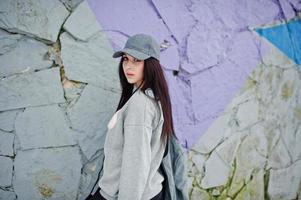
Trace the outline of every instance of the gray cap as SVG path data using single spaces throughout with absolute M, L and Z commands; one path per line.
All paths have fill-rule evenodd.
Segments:
M 116 58 L 121 56 L 125 53 L 126 53 L 140 60 L 144 60 L 148 58 L 153 57 L 159 60 L 160 56 L 160 47 L 159 45 L 154 38 L 149 35 L 143 34 L 136 34 L 129 38 L 126 43 L 124 48 L 122 50 L 118 51 L 113 54 L 113 58 Z

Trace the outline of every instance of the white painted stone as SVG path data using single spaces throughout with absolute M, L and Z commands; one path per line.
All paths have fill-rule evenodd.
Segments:
M 191 196 L 191 200 L 209 200 L 211 199 L 209 194 L 204 190 L 201 189 L 197 187 L 194 187 L 192 190 Z
M 265 113 L 267 112 L 275 112 L 278 110 L 276 109 L 269 108 L 272 106 L 271 103 L 275 98 L 278 92 L 280 86 L 283 70 L 274 66 L 270 65 L 260 65 L 261 70 L 260 70 L 252 76 L 260 85 L 256 90 L 257 90 L 256 97 L 260 100 L 263 105 L 265 109 L 262 109 L 265 119 L 273 119 L 274 115 L 275 114 L 271 114 L 269 115 Z M 278 104 L 277 107 L 279 106 Z
M 87 41 L 89 37 L 101 30 L 101 28 L 95 17 L 94 13 L 93 13 L 88 4 L 87 1 L 82 1 L 84 2 L 80 3 L 68 18 L 66 22 L 64 24 L 64 29 L 66 29 L 70 34 L 78 39 L 85 41 Z
M 0 130 L 0 155 L 11 156 L 15 155 L 14 154 L 13 148 L 14 138 L 14 134 L 12 133 L 7 133 L 3 131 Z
M 226 132 L 231 130 L 228 125 L 230 118 L 230 114 L 226 114 L 218 117 L 204 134 L 198 141 L 194 148 L 197 151 L 204 154 L 211 152 L 219 143 L 223 141 L 224 135 L 225 137 Z
M 236 155 L 236 167 L 233 179 L 230 187 L 228 192 L 229 196 L 233 197 L 239 190 L 243 187 L 244 183 L 249 181 L 253 172 L 253 171 L 257 171 L 264 168 L 264 165 L 266 161 L 266 158 L 261 155 L 258 151 L 256 147 L 257 143 L 263 138 L 258 135 L 259 134 L 250 134 L 252 135 L 246 137 L 245 140 L 241 143 Z
M 42 105 L 65 102 L 63 91 L 60 78 L 60 68 L 57 67 L 44 70 L 38 72 L 32 73 L 25 73 L 21 75 L 14 75 L 0 80 L 0 94 L 6 94 L 4 95 L 0 95 L 0 111 L 2 111 L 19 108 Z
M 62 44 L 61 53 L 61 58 L 62 56 L 66 77 L 70 80 L 74 80 L 86 83 L 90 83 L 97 86 L 110 89 L 116 91 L 120 91 L 120 86 L 118 76 L 118 64 L 117 60 L 112 58 L 113 52 L 107 39 L 104 33 L 99 32 L 91 37 L 88 42 L 83 42 L 74 40 L 69 34 L 65 32 L 60 36 L 61 46 Z
M 73 107 L 68 107 L 68 113 L 71 123 L 72 128 L 78 132 L 76 137 L 83 152 L 89 160 L 95 152 L 103 147 L 105 136 L 107 129 L 107 125 L 111 117 L 112 117 L 117 106 L 120 94 L 119 94 L 88 84 L 85 88 L 81 94 L 81 96 Z
M 24 112 L 19 114 L 16 120 L 15 126 L 16 128 L 16 133 L 20 141 L 22 150 L 23 149 L 37 148 L 44 147 L 53 147 L 70 145 L 74 145 L 76 144 L 74 132 L 69 128 L 63 112 L 58 106 L 57 103 L 53 105 L 34 107 L 30 107 L 26 108 Z
M 14 35 L 8 33 L 4 31 L 0 30 L 0 49 L 4 48 L 0 55 L 0 77 L 5 77 L 13 74 L 25 72 L 32 72 L 38 69 L 45 69 L 51 67 L 52 61 L 45 59 L 45 55 L 48 51 L 48 47 L 43 43 L 28 37 L 14 34 Z
M 273 150 L 272 151 L 272 152 L 268 159 L 268 168 L 279 169 L 284 168 L 289 166 L 289 165 L 292 161 L 289 154 L 287 149 L 283 141 L 282 137 L 281 135 Z
M 273 140 L 275 135 L 278 136 L 277 133 L 279 132 L 271 132 L 267 131 L 266 126 L 264 123 L 261 122 L 257 123 L 253 126 L 250 129 L 251 138 L 254 140 L 254 147 L 258 154 L 259 154 L 263 157 L 267 157 L 268 155 L 269 140 L 274 146 L 276 142 L 277 140 L 278 139 Z M 268 128 L 270 128 L 269 126 Z M 273 143 L 274 141 L 275 143 Z M 269 134 L 271 135 L 268 135 Z
M 0 112 L 0 129 L 1 129 L 5 131 L 13 131 L 14 129 L 14 124 L 17 113 L 21 110 L 12 110 L 8 111 Z
M 59 33 L 62 24 L 69 13 L 62 3 L 57 0 L 47 1 L 49 0 L 35 0 L 34 2 L 30 0 L 24 0 L 20 1 L 0 1 L 0 27 L 4 29 L 8 30 L 12 32 L 23 33 L 50 41 L 51 42 L 55 42 Z
M 277 66 L 281 68 L 286 69 L 291 68 L 295 66 L 295 63 L 290 59 L 288 59 L 287 55 L 285 55 L 282 51 L 277 48 L 272 44 L 268 43 L 264 44 L 267 45 L 271 48 L 269 48 L 269 53 L 263 56 L 262 58 L 265 65 L 272 65 Z
M 253 98 L 254 98 L 254 94 L 255 92 L 253 87 L 252 89 L 250 89 L 242 91 L 242 90 L 236 95 L 235 96 L 227 106 L 225 109 L 225 112 L 232 112 L 232 110 L 241 104 Z
M 239 105 L 238 110 L 236 116 L 239 125 L 239 129 L 243 129 L 249 126 L 254 124 L 258 121 L 259 109 L 259 105 L 257 101 L 255 100 L 251 100 Z
M 207 158 L 202 154 L 200 154 L 192 153 L 191 158 L 191 159 L 195 166 L 193 167 L 196 167 L 198 172 L 200 176 L 203 176 L 204 174 L 204 166 Z
M 0 186 L 3 187 L 11 186 L 12 182 L 13 163 L 13 161 L 12 159 L 8 157 L 0 156 Z
M 234 160 L 236 152 L 238 148 L 241 141 L 241 136 L 239 133 L 235 133 L 237 134 L 230 137 L 221 143 L 216 149 L 216 151 L 221 158 L 222 159 L 227 163 L 230 164 L 232 164 Z
M 284 199 L 295 199 L 297 195 L 300 186 L 301 174 L 301 160 L 299 160 L 291 165 L 290 167 L 282 169 L 277 170 L 273 170 L 273 168 L 270 172 L 270 178 L 268 188 L 268 193 L 271 200 Z
M 38 149 L 23 151 L 18 151 L 15 159 L 14 166 L 15 176 L 14 174 L 13 184 L 14 190 L 18 197 L 18 199 L 29 199 L 33 200 L 48 199 L 57 199 L 72 200 L 76 199 L 80 180 L 81 170 L 81 158 L 79 149 L 76 145 L 75 147 L 52 148 L 46 149 Z
M 60 0 L 65 6 L 68 10 L 72 10 L 78 6 L 78 4 L 82 2 L 83 1 L 85 0 Z
M 217 153 L 213 152 L 208 159 L 205 164 L 205 175 L 203 179 L 202 178 L 201 186 L 206 189 L 214 187 L 221 186 L 227 183 L 228 177 L 231 170 L 231 168 L 228 164 L 223 161 Z
M 247 184 L 243 190 L 236 196 L 235 200 L 265 200 L 264 195 L 264 172 L 265 171 L 261 170 L 259 172 L 253 175 L 253 179 L 249 182 Z

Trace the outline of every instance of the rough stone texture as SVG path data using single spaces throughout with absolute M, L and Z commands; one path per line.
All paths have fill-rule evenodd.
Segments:
M 14 164 L 14 168 L 15 172 L 13 182 L 14 189 L 19 199 L 43 199 L 47 198 L 54 199 L 61 199 L 72 200 L 76 199 L 80 178 L 81 162 L 79 148 L 77 147 L 65 147 L 63 148 L 38 149 L 23 151 L 19 151 L 16 156 Z
M 299 190 L 301 177 L 301 161 L 299 160 L 291 165 L 290 167 L 278 170 L 275 170 L 271 169 L 270 172 L 270 179 L 268 187 L 268 192 L 271 200 L 278 199 L 296 199 Z
M 13 193 L 15 192 L 2 190 L 0 188 L 0 200 L 15 200 L 17 199 L 15 194 Z
M 83 1 L 85 0 L 60 0 L 65 6 L 68 10 L 72 10 L 78 6 L 78 4 L 79 4 Z
M 181 43 L 185 38 L 189 32 L 192 27 L 196 22 L 193 17 L 188 8 L 188 7 L 185 5 L 189 3 L 184 1 L 179 0 L 173 1 L 175 0 L 168 0 L 164 1 L 156 0 L 152 0 L 156 8 L 160 14 L 165 23 L 169 25 L 167 26 L 174 35 L 179 43 Z M 173 22 L 177 21 L 177 23 Z M 173 12 L 170 11 L 172 10 Z
M 59 146 L 72 145 L 76 144 L 75 135 L 72 131 L 68 126 L 63 112 L 55 103 L 54 105 L 45 106 L 33 107 L 26 108 L 24 112 L 20 113 L 19 114 L 15 122 L 16 132 L 20 141 L 22 149 L 27 149 L 45 147 L 55 147 Z
M 0 130 L 0 155 L 11 156 L 13 156 L 14 152 L 13 149 L 14 138 L 14 134 L 12 133 L 7 133 L 3 131 Z
M 13 131 L 14 127 L 14 121 L 18 112 L 20 111 L 18 110 L 12 110 L 10 111 L 6 111 L 0 112 L 0 129 L 6 131 Z
M 239 107 L 236 115 L 237 119 L 237 124 L 238 122 L 239 129 L 243 129 L 254 124 L 258 121 L 258 111 L 259 113 L 258 102 L 255 100 L 250 100 L 240 105 Z M 247 115 L 245 114 L 248 113 Z
M 99 24 L 96 20 L 95 16 L 92 12 L 87 2 L 83 0 L 83 2 L 76 7 L 76 8 L 68 18 L 68 19 L 64 24 L 64 29 L 65 29 L 74 37 L 81 40 L 86 41 L 94 34 L 100 30 Z M 80 27 L 82 28 L 77 28 Z
M 0 30 L 0 47 L 1 51 L 0 56 L 0 78 L 8 76 L 13 74 L 25 72 L 31 72 L 35 70 L 43 69 L 48 68 L 52 65 L 52 61 L 45 59 L 45 55 L 48 50 L 48 46 L 41 42 L 39 42 L 26 36 L 23 36 L 18 34 L 12 35 L 4 31 Z
M 99 31 L 90 38 L 88 42 L 83 42 L 77 41 L 73 38 L 67 33 L 63 33 L 60 37 L 60 40 L 62 45 L 61 54 L 65 70 L 66 77 L 70 80 L 74 80 L 93 84 L 100 87 L 107 88 L 117 91 L 119 90 L 118 75 L 118 64 L 117 60 L 112 58 L 113 51 L 112 51 L 108 42 L 104 34 Z
M 87 85 L 83 91 L 80 97 L 77 102 L 73 106 L 68 108 L 68 114 L 71 122 L 71 126 L 73 130 L 77 131 L 77 135 L 76 137 L 81 148 L 86 157 L 89 159 L 95 154 L 97 150 L 103 148 L 105 135 L 107 128 L 107 124 L 112 116 L 118 102 L 119 94 L 97 87 L 91 85 Z
M 25 34 L 47 40 L 50 42 L 55 42 L 59 33 L 62 24 L 69 13 L 63 5 L 62 3 L 57 0 L 50 1 L 44 0 L 38 0 L 33 2 L 30 0 L 20 0 L 16 1 L 0 1 L 0 27 L 7 30 L 11 32 L 15 32 Z
M 236 196 L 235 200 L 255 200 L 253 199 L 260 200 L 264 200 L 264 174 L 263 170 L 262 170 L 257 173 L 253 175 L 252 180 L 246 184 L 246 185 L 240 193 Z
M 0 199 L 85 199 L 91 191 L 98 178 L 99 167 L 103 159 L 103 145 L 107 123 L 115 111 L 120 93 L 117 70 L 118 59 L 112 59 L 112 50 L 120 50 L 129 36 L 141 32 L 151 34 L 159 41 L 161 48 L 161 61 L 168 83 L 172 103 L 175 132 L 183 146 L 190 150 L 188 159 L 189 171 L 190 199 L 238 200 L 243 199 L 300 199 L 301 119 L 301 67 L 254 30 L 265 27 L 277 28 L 279 24 L 288 22 L 293 18 L 300 19 L 301 4 L 299 0 L 238 0 L 220 1 L 216 0 L 162 1 L 153 0 L 147 1 L 134 0 L 130 3 L 123 1 L 74 0 L 34 1 L 0 1 L 0 140 L 0 166 L 1 174 Z M 58 67 L 46 69 L 53 65 Z M 14 172 L 13 159 L 15 155 Z
M 62 86 L 60 80 L 60 70 L 58 67 L 33 73 L 26 73 L 18 75 L 14 75 L 0 80 L 0 94 L 6 94 L 0 96 L 0 111 L 8 110 L 30 106 L 35 106 L 56 103 L 64 102 Z
M 300 136 L 301 138 L 300 125 L 301 119 L 299 116 L 300 99 L 301 89 L 300 91 L 301 82 L 298 66 L 293 64 L 282 56 L 278 57 L 279 53 L 274 50 L 263 58 L 264 63 L 261 64 L 252 72 L 240 91 L 227 107 L 222 115 L 218 117 L 198 142 L 191 150 L 204 153 L 202 154 L 191 154 L 191 160 L 198 160 L 196 157 L 200 156 L 200 159 L 209 154 L 217 153 L 221 159 L 232 166 L 233 172 L 228 174 L 229 182 L 223 184 L 223 187 L 215 187 L 208 189 L 201 185 L 195 184 L 203 181 L 206 176 L 209 181 L 214 181 L 216 177 L 213 175 L 209 176 L 210 171 L 205 170 L 201 175 L 198 173 L 191 173 L 198 168 L 193 165 L 189 168 L 192 180 L 191 191 L 194 191 L 196 187 L 205 190 L 210 197 L 217 197 L 222 200 L 235 198 L 235 200 L 244 199 L 296 199 L 300 185 L 300 155 L 301 151 L 300 144 Z M 224 168 L 224 164 L 219 164 L 215 171 L 218 172 Z M 205 159 L 201 165 L 208 166 L 207 162 L 210 161 Z M 212 147 L 204 151 L 206 145 Z
M 211 154 L 209 158 L 206 162 L 205 170 L 206 172 L 204 178 L 202 179 L 201 186 L 202 188 L 206 189 L 223 185 L 226 183 L 231 169 L 230 168 L 227 163 L 226 163 L 220 158 L 218 154 L 214 152 L 214 153 Z
M 208 133 L 202 137 L 202 140 L 199 140 L 197 144 L 193 147 L 193 149 L 197 149 L 198 152 L 203 153 L 210 153 L 216 146 L 222 142 L 227 132 L 232 130 L 230 128 L 226 129 L 223 127 L 227 127 L 230 119 L 230 114 L 226 114 L 224 115 L 223 115 L 214 121 L 214 122 L 208 129 L 206 133 Z
M 0 186 L 3 187 L 10 186 L 12 183 L 12 179 L 13 163 L 12 159 L 7 157 L 1 156 L 0 157 L 0 175 L 1 173 L 0 180 Z
M 155 37 L 161 46 L 162 53 L 159 57 L 165 57 L 161 63 L 166 69 L 173 69 L 178 70 L 182 53 L 180 53 L 186 49 L 180 50 L 177 43 L 173 36 L 178 35 L 182 36 L 186 30 L 180 30 L 179 27 L 190 27 L 185 25 L 188 22 L 182 23 L 181 22 L 176 25 L 172 25 L 179 34 L 171 33 L 169 29 L 170 29 L 168 24 L 166 24 L 167 19 L 162 17 L 165 15 L 157 11 L 161 8 L 155 6 L 157 3 L 170 5 L 172 6 L 168 6 L 169 10 L 164 6 L 161 10 L 167 10 L 166 17 L 169 17 L 171 22 L 175 20 L 171 19 L 175 14 L 179 20 L 184 15 L 191 20 L 189 16 L 191 14 L 184 12 L 189 10 L 182 6 L 186 5 L 180 1 L 176 3 L 180 5 L 175 5 L 175 3 L 170 4 L 171 1 L 163 2 L 132 0 L 130 4 L 125 1 L 112 0 L 103 4 L 98 1 L 92 0 L 87 0 L 91 8 L 110 41 L 114 51 L 119 50 L 123 48 L 128 37 L 138 33 L 146 33 Z M 122 17 L 123 23 L 121 23 L 120 18 L 122 12 Z M 172 44 L 166 48 L 166 43 Z M 177 13 L 181 12 L 181 14 Z

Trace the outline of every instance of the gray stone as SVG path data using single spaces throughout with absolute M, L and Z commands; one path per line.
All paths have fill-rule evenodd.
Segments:
M 44 58 L 49 48 L 45 44 L 32 39 L 25 36 L 22 37 L 18 35 L 11 35 L 4 31 L 0 30 L 0 48 L 4 48 L 0 55 L 0 78 L 5 77 L 17 73 L 27 72 L 31 72 L 37 69 L 43 69 L 48 68 L 52 65 L 52 61 L 48 60 Z
M 83 2 L 76 7 L 76 8 L 68 18 L 66 22 L 64 24 L 64 29 L 68 31 L 72 36 L 78 39 L 85 41 L 87 41 L 89 37 L 101 30 L 100 26 L 96 19 L 94 14 L 90 8 L 87 2 L 88 1 L 83 1 Z
M 19 114 L 16 120 L 16 133 L 18 136 L 21 144 L 21 148 L 24 149 L 36 148 L 45 147 L 55 147 L 59 146 L 72 145 L 76 144 L 72 130 L 68 126 L 63 111 L 59 108 L 57 104 L 52 105 L 35 107 L 30 107 L 26 108 L 24 112 Z
M 95 152 L 99 149 L 103 148 L 105 138 L 105 134 L 107 129 L 107 124 L 112 116 L 117 107 L 117 105 L 119 98 L 119 94 L 97 87 L 88 84 L 82 92 L 81 96 L 73 107 L 69 107 L 67 111 L 70 119 L 72 128 L 78 132 L 77 139 L 78 137 L 78 142 L 82 150 L 89 160 Z
M 65 97 L 69 105 L 70 106 L 75 103 L 80 96 L 82 92 L 82 91 L 86 85 L 87 84 L 79 83 L 75 83 L 74 81 L 70 81 L 66 79 L 63 82 L 63 86 L 65 94 Z
M 14 134 L 12 133 L 7 133 L 3 131 L 0 130 L 0 155 L 11 156 L 13 156 L 14 152 L 13 149 L 14 138 Z
M 299 160 L 291 165 L 290 167 L 282 169 L 276 170 L 271 169 L 270 174 L 270 178 L 268 188 L 268 193 L 271 200 L 284 199 L 296 199 L 300 184 L 301 176 L 301 160 Z
M 18 151 L 14 164 L 15 175 L 13 181 L 13 187 L 19 199 L 29 199 L 33 200 L 37 199 L 57 199 L 72 200 L 76 199 L 79 185 L 81 170 L 81 161 L 79 149 L 78 147 L 66 147 L 62 148 L 38 149 L 23 151 Z
M 9 52 L 17 46 L 18 40 L 19 40 L 24 37 L 23 36 L 19 34 L 11 34 L 8 32 L 4 30 L 0 29 L 0 55 L 2 55 Z
M 33 2 L 30 0 L 24 0 L 22 1 L 0 1 L 0 27 L 9 31 L 14 32 L 26 34 L 44 39 L 52 42 L 56 41 L 62 24 L 69 13 L 63 5 L 62 3 L 57 0 L 50 1 L 46 0 L 37 0 Z
M 16 200 L 17 198 L 14 192 L 10 191 L 7 191 L 0 189 L 0 200 Z
M 79 188 L 79 200 L 85 200 L 86 198 L 90 193 L 92 191 L 93 194 L 96 190 L 97 190 L 98 186 L 99 177 L 98 176 L 101 169 L 99 168 L 102 166 L 104 157 L 103 150 L 102 150 L 98 152 L 98 156 L 90 162 L 87 163 L 83 166 L 82 171 L 81 180 Z M 95 188 L 94 186 L 95 184 Z
M 13 131 L 14 129 L 14 124 L 17 113 L 21 110 L 12 110 L 8 111 L 0 112 L 0 129 L 1 129 L 5 131 Z
M 13 163 L 12 159 L 7 157 L 1 156 L 0 157 L 0 176 L 0 186 L 3 187 L 11 186 L 12 182 Z
M 70 80 L 74 80 L 82 82 L 89 83 L 96 85 L 100 87 L 111 89 L 116 91 L 120 91 L 120 87 L 118 79 L 118 64 L 117 60 L 112 58 L 113 52 L 107 39 L 104 33 L 100 32 L 96 33 L 90 38 L 88 42 L 77 41 L 65 32 L 60 37 L 62 47 L 61 52 L 61 56 L 63 60 L 65 72 L 66 77 Z
M 205 175 L 201 183 L 202 188 L 208 189 L 209 188 L 221 186 L 226 184 L 228 179 L 229 174 L 231 170 L 231 168 L 228 164 L 223 161 L 217 153 L 213 152 L 208 159 L 205 164 Z
M 25 73 L 21 75 L 15 75 L 5 78 L 0 81 L 0 94 L 6 94 L 0 96 L 0 111 L 8 110 L 13 109 L 31 106 L 35 106 L 48 104 L 59 103 L 66 101 L 63 96 L 63 89 L 60 80 L 60 69 L 56 67 L 57 68 L 52 68 L 33 73 Z

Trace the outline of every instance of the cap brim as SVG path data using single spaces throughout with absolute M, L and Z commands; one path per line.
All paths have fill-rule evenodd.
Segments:
M 151 57 L 151 56 L 148 55 L 134 49 L 131 49 L 125 48 L 121 50 L 114 53 L 112 57 L 115 58 L 122 56 L 125 52 L 126 53 L 140 60 L 144 60 Z

